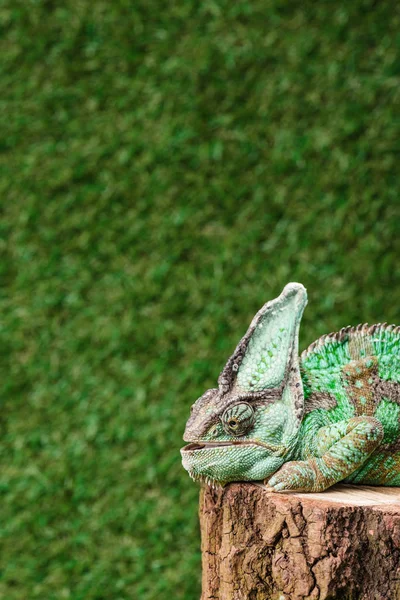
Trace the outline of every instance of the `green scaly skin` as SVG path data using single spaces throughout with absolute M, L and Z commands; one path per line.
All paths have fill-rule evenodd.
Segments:
M 273 491 L 321 491 L 340 481 L 377 485 L 400 486 L 400 327 L 382 325 L 347 327 L 336 333 L 323 336 L 298 357 L 298 335 L 301 317 L 307 301 L 306 289 L 300 284 L 290 283 L 278 298 L 264 305 L 254 318 L 247 332 L 228 361 L 218 380 L 219 387 L 208 391 L 195 402 L 183 438 L 190 443 L 181 450 L 183 464 L 193 479 L 221 485 L 231 481 L 264 480 Z

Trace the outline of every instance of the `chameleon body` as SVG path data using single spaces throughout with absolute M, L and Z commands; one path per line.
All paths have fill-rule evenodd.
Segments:
M 231 481 L 264 480 L 272 491 L 321 491 L 340 481 L 362 484 L 395 486 L 400 484 L 400 326 L 382 324 L 345 327 L 338 332 L 322 336 L 298 357 L 298 336 L 301 317 L 307 301 L 306 290 L 300 283 L 289 283 L 277 299 L 266 303 L 255 316 L 247 332 L 238 345 L 220 375 L 217 388 L 207 391 L 194 403 L 183 438 L 190 443 L 181 450 L 183 465 L 193 479 L 221 485 Z

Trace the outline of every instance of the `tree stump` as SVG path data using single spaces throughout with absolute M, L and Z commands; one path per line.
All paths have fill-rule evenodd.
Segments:
M 216 491 L 209 487 L 202 488 L 200 499 L 200 520 L 202 539 L 202 557 L 203 571 L 201 600 L 400 600 L 400 488 L 389 488 L 365 486 L 337 485 L 325 492 L 308 494 L 278 494 L 269 492 L 261 484 L 235 483 Z

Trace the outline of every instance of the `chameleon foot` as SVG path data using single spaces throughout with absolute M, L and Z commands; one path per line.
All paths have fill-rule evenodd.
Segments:
M 283 465 L 266 483 L 270 487 L 271 491 L 277 492 L 296 491 L 321 491 L 321 487 L 318 484 L 316 473 L 309 461 L 292 461 Z

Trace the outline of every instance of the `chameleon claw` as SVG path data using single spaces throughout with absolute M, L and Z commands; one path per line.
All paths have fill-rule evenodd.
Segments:
M 282 482 L 283 483 L 278 483 L 272 488 L 274 492 L 282 492 L 287 491 L 286 488 L 285 484 Z
M 274 476 L 268 480 L 267 486 L 271 488 L 274 488 L 276 484 L 278 484 L 277 478 Z
M 266 480 L 264 483 L 264 488 L 267 492 L 271 492 L 275 490 L 274 489 Z

